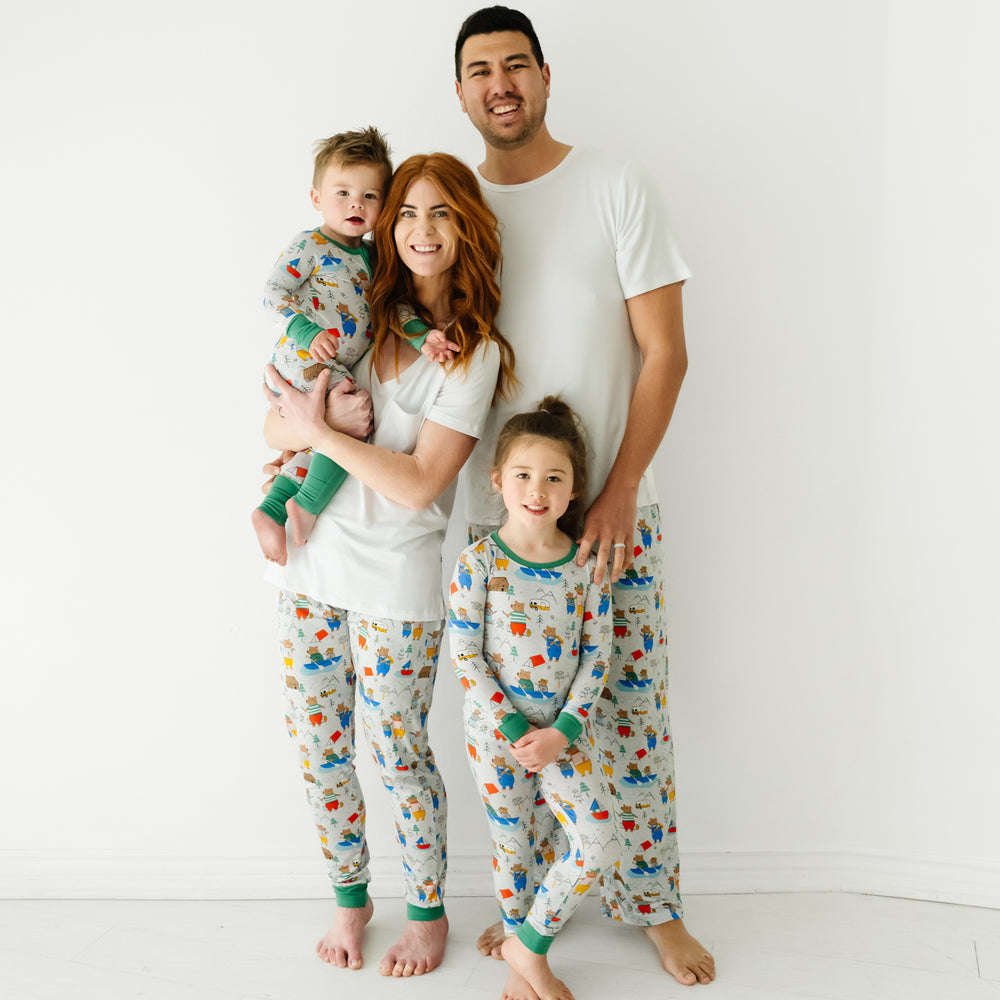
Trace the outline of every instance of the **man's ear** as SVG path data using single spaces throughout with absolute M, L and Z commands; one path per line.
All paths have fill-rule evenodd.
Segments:
M 460 80 L 455 80 L 455 86 L 456 94 L 459 100 L 461 109 L 463 113 L 468 113 L 462 92 Z

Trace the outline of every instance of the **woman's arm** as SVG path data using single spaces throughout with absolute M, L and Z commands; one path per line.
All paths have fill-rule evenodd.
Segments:
M 364 443 L 329 427 L 324 418 L 322 401 L 329 375 L 320 372 L 312 392 L 303 393 L 287 385 L 277 397 L 265 386 L 264 391 L 272 410 L 279 415 L 279 423 L 286 423 L 288 435 L 308 442 L 311 448 L 329 457 L 352 476 L 380 494 L 408 509 L 417 510 L 427 507 L 449 486 L 474 448 L 476 438 L 427 420 L 423 424 L 413 453 L 406 454 Z M 282 381 L 273 366 L 267 366 L 272 385 L 280 385 Z

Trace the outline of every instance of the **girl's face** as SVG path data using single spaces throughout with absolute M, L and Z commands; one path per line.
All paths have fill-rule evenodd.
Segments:
M 453 266 L 457 258 L 459 242 L 458 232 L 453 220 L 453 211 L 445 203 L 438 186 L 428 178 L 420 178 L 410 183 L 395 222 L 394 235 L 398 254 L 403 264 L 416 276 L 433 277 L 443 274 Z
M 520 526 L 536 530 L 554 527 L 575 497 L 573 469 L 568 450 L 561 442 L 526 434 L 514 442 L 502 467 L 491 474 L 494 487 L 501 492 L 511 521 Z

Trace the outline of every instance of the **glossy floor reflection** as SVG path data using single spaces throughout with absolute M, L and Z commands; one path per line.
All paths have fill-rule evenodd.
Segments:
M 477 955 L 474 940 L 496 912 L 490 899 L 449 899 L 451 934 L 444 966 L 420 979 L 386 980 L 377 974 L 378 961 L 397 936 L 404 909 L 400 900 L 378 900 L 367 940 L 365 968 L 357 973 L 330 968 L 314 957 L 313 945 L 329 924 L 331 904 L 318 901 L 0 901 L 0 994 L 6 1000 L 235 1000 L 308 1000 L 338 996 L 419 1000 L 498 1000 L 505 975 L 503 964 Z M 549 952 L 552 968 L 573 989 L 578 1000 L 665 998 L 708 994 L 716 1000 L 987 1000 L 1000 1000 L 1000 911 L 851 894 L 694 895 L 686 900 L 688 926 L 715 953 L 720 975 L 713 986 L 682 988 L 660 972 L 654 954 L 641 933 L 603 920 L 589 899 Z

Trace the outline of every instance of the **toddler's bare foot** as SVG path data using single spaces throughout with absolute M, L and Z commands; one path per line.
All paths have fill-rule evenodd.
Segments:
M 538 995 L 526 980 L 511 967 L 509 975 L 501 995 L 501 1000 L 539 1000 Z
M 574 1000 L 573 994 L 565 984 L 554 976 L 548 964 L 546 956 L 533 953 L 516 937 L 505 938 L 501 948 L 502 955 L 514 971 L 523 977 L 541 1000 Z
M 310 513 L 297 504 L 296 499 L 292 498 L 285 503 L 288 520 L 296 546 L 301 546 L 305 544 L 310 536 L 318 516 Z
M 332 927 L 316 945 L 317 954 L 324 961 L 341 968 L 360 969 L 363 963 L 362 948 L 365 928 L 373 913 L 373 905 L 370 898 L 364 908 L 339 908 Z
M 382 976 L 408 977 L 412 975 L 421 975 L 434 969 L 440 964 L 444 955 L 449 922 L 444 915 L 436 920 L 430 921 L 409 921 L 400 939 L 386 954 L 379 966 L 379 971 Z
M 287 560 L 286 539 L 286 534 L 284 526 L 278 524 L 263 511 L 258 508 L 252 512 L 252 523 L 265 558 L 284 566 Z
M 501 946 L 505 938 L 502 922 L 498 920 L 497 922 L 489 926 L 480 936 L 477 942 L 477 948 L 482 955 L 491 956 L 498 960 L 502 960 Z
M 643 928 L 658 951 L 662 967 L 683 985 L 692 985 L 698 982 L 706 984 L 714 980 L 715 976 L 714 958 L 687 930 L 682 920 L 678 919 Z

